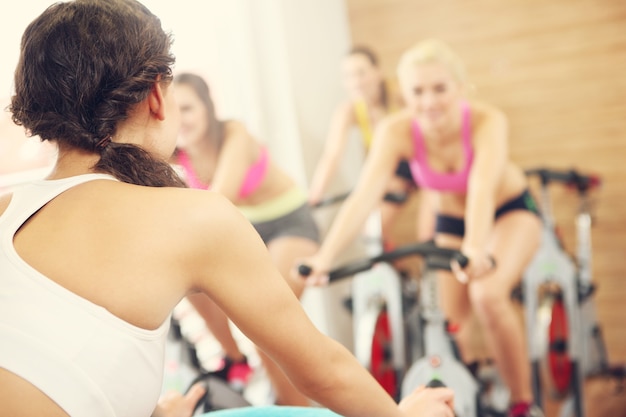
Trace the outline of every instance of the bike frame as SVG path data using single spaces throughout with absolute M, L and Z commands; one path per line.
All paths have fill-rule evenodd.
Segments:
M 591 217 L 587 192 L 593 184 L 594 178 L 581 176 L 575 171 L 553 171 L 545 169 L 528 170 L 528 175 L 538 175 L 541 181 L 540 194 L 543 225 L 541 245 L 524 274 L 524 304 L 526 317 L 528 342 L 532 371 L 533 394 L 539 406 L 543 403 L 541 372 L 541 361 L 546 357 L 548 350 L 548 328 L 552 319 L 552 305 L 544 294 L 540 295 L 541 290 L 551 286 L 557 288 L 562 297 L 566 313 L 568 336 L 566 342 L 567 353 L 571 369 L 571 376 L 569 388 L 571 404 L 563 408 L 571 408 L 576 417 L 584 417 L 583 379 L 596 366 L 606 366 L 606 353 L 600 337 L 593 303 L 589 296 L 593 291 L 591 268 Z M 549 184 L 553 181 L 577 185 L 582 201 L 576 220 L 577 246 L 575 260 L 565 251 L 557 235 L 550 195 Z M 596 341 L 596 349 L 592 348 L 589 340 Z M 571 415 L 569 410 L 565 415 Z
M 434 380 L 438 380 L 444 385 L 454 390 L 455 394 L 454 408 L 456 415 L 468 417 L 480 417 L 480 388 L 476 379 L 456 354 L 453 348 L 452 342 L 446 328 L 447 322 L 445 317 L 439 306 L 435 271 L 426 259 L 424 271 L 421 277 L 421 285 L 419 305 L 424 322 L 424 356 L 413 363 L 407 372 L 402 383 L 402 397 L 407 396 L 419 386 L 428 384 Z
M 424 255 L 426 268 L 422 277 L 420 296 L 421 317 L 424 322 L 425 355 L 414 362 L 404 376 L 401 386 L 401 398 L 407 395 L 420 385 L 428 385 L 434 381 L 452 388 L 455 392 L 455 412 L 466 417 L 479 417 L 480 395 L 479 383 L 456 355 L 452 346 L 452 341 L 447 332 L 446 320 L 438 305 L 435 269 L 450 269 L 450 261 L 454 256 L 464 266 L 468 260 L 457 251 L 438 247 L 431 242 L 417 244 L 406 245 L 389 252 L 383 252 L 379 255 L 338 268 L 329 273 L 330 281 L 374 269 L 401 257 L 412 255 Z M 306 276 L 306 268 L 300 272 Z
M 407 346 L 403 307 L 402 290 L 402 278 L 394 268 L 387 263 L 378 263 L 368 270 L 355 274 L 353 278 L 352 285 L 353 325 L 355 355 L 362 365 L 371 370 L 372 366 L 371 359 L 376 326 L 381 314 L 385 311 L 390 333 L 390 364 L 394 370 L 396 380 L 400 381 L 408 365 L 406 346 Z M 374 211 L 368 218 L 364 230 L 364 235 L 365 250 L 368 256 L 375 256 L 383 251 L 381 220 L 379 211 Z M 389 392 L 393 396 L 398 396 L 397 386 L 395 392 Z
M 364 367 L 372 371 L 373 342 L 376 335 L 376 329 L 381 319 L 387 320 L 390 336 L 390 344 L 388 354 L 389 365 L 393 368 L 396 385 L 389 393 L 397 399 L 400 391 L 400 382 L 409 364 L 407 349 L 407 330 L 405 320 L 405 308 L 403 295 L 404 283 L 403 277 L 388 263 L 379 263 L 353 275 L 351 286 L 354 348 L 354 355 Z M 361 237 L 367 256 L 373 257 L 383 252 L 384 248 L 382 237 L 382 223 L 380 211 L 375 209 L 367 218 Z M 340 202 L 347 198 L 349 192 L 325 199 L 313 207 L 326 206 Z M 406 199 L 405 195 L 386 194 L 384 198 L 385 201 L 400 203 Z

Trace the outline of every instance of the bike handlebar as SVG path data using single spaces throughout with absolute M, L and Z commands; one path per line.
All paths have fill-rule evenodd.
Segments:
M 319 208 L 329 206 L 343 201 L 349 197 L 350 192 L 347 192 L 340 194 L 323 199 L 311 205 L 312 208 Z M 389 202 L 397 204 L 402 204 L 406 202 L 409 196 L 405 193 L 395 193 L 389 192 L 384 195 L 383 199 L 385 202 Z
M 446 387 L 446 386 L 441 380 L 437 379 L 431 379 L 425 386 L 425 387 L 430 388 L 435 388 Z
M 339 203 L 346 199 L 350 195 L 349 191 L 344 193 L 333 196 L 325 198 L 315 203 L 311 204 L 312 209 L 313 208 L 317 208 L 329 206 L 334 204 Z
M 556 170 L 544 168 L 534 168 L 525 170 L 526 175 L 533 176 L 538 176 L 541 180 L 542 184 L 546 185 L 550 182 L 560 182 L 571 186 L 575 186 L 579 191 L 583 192 L 587 190 L 601 185 L 601 180 L 599 176 L 593 175 L 584 175 L 574 169 L 568 170 Z
M 389 262 L 404 257 L 414 255 L 419 255 L 426 259 L 427 268 L 436 269 L 450 270 L 450 260 L 455 259 L 463 269 L 469 263 L 469 259 L 458 250 L 438 247 L 431 241 L 429 242 L 408 244 L 391 251 L 384 252 L 376 256 L 355 261 L 331 270 L 328 274 L 330 282 L 345 278 L 370 269 L 377 263 L 382 262 Z M 302 264 L 298 266 L 298 271 L 300 275 L 305 277 L 311 274 L 312 268 L 307 265 Z

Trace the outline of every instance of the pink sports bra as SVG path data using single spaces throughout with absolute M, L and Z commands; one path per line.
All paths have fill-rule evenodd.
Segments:
M 462 106 L 463 117 L 462 124 L 462 138 L 465 157 L 465 162 L 463 167 L 460 171 L 449 173 L 443 173 L 432 170 L 428 164 L 423 135 L 416 121 L 412 121 L 412 133 L 415 157 L 409 162 L 412 174 L 418 186 L 423 188 L 446 192 L 463 193 L 467 192 L 468 179 L 473 159 L 474 154 L 471 143 L 471 114 L 468 106 L 464 103 Z
M 246 198 L 259 188 L 267 172 L 269 164 L 269 155 L 266 148 L 262 147 L 258 158 L 252 166 L 248 169 L 243 182 L 239 190 L 239 198 Z M 195 189 L 209 189 L 210 185 L 203 183 L 198 177 L 191 164 L 191 162 L 186 152 L 179 150 L 177 155 L 177 159 L 183 169 L 188 186 Z

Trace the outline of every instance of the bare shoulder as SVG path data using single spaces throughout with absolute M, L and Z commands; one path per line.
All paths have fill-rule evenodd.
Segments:
M 234 144 L 237 146 L 243 146 L 254 149 L 254 145 L 261 146 L 259 141 L 243 122 L 236 120 L 230 120 L 225 123 L 225 145 Z
M 224 122 L 225 134 L 228 138 L 232 135 L 237 135 L 248 134 L 248 130 L 244 124 L 237 120 L 231 119 Z
M 140 205 L 145 208 L 140 215 L 145 216 L 153 216 L 156 224 L 163 226 L 170 226 L 172 232 L 179 231 L 204 229 L 220 225 L 225 218 L 238 212 L 235 206 L 226 198 L 220 194 L 212 191 L 183 188 L 158 187 L 145 187 L 123 184 L 129 188 L 123 192 L 124 196 L 129 199 L 128 205 Z
M 185 247 L 194 243 L 189 240 L 198 235 L 210 236 L 215 229 L 220 227 L 238 214 L 236 207 L 222 195 L 212 191 L 169 187 L 149 187 L 110 181 L 100 181 L 77 191 L 78 197 L 89 204 L 88 211 L 93 212 L 93 216 L 104 220 L 118 231 L 125 230 L 127 234 L 139 235 L 148 240 L 169 245 L 174 252 L 179 247 Z
M 472 118 L 475 120 L 474 123 L 477 127 L 481 125 L 486 122 L 491 123 L 495 122 L 498 123 L 506 123 L 507 118 L 505 113 L 498 107 L 489 103 L 482 101 L 472 101 L 468 103 L 472 114 Z
M 355 111 L 355 104 L 353 101 L 349 100 L 344 100 L 337 104 L 335 108 L 335 112 L 338 113 L 346 115 L 354 115 Z
M 504 157 L 507 148 L 509 132 L 508 121 L 504 112 L 496 106 L 482 102 L 471 102 L 470 106 L 472 117 L 472 142 L 475 149 L 480 151 L 487 150 L 491 153 L 498 152 Z
M 12 196 L 12 194 L 8 192 L 4 194 L 0 194 L 0 215 L 2 215 L 7 208 L 11 200 Z
M 256 160 L 261 144 L 241 121 L 234 120 L 230 120 L 225 123 L 225 138 L 222 150 L 221 151 L 221 156 L 229 155 L 225 157 L 231 164 L 233 160 L 240 160 L 243 155 L 247 155 L 245 160 L 249 163 Z
M 352 125 L 357 122 L 356 111 L 356 107 L 354 102 L 350 100 L 344 100 L 339 103 L 335 107 L 333 115 L 334 119 L 341 122 L 346 125 Z
M 204 190 L 167 188 L 154 189 L 147 190 L 151 194 L 148 198 L 150 204 L 156 208 L 151 212 L 154 216 L 153 227 L 162 228 L 160 238 L 171 250 L 170 256 L 179 264 L 184 277 L 189 277 L 188 288 L 208 290 L 199 283 L 207 283 L 201 279 L 207 274 L 217 273 L 226 265 L 233 265 L 240 261 L 243 251 L 248 251 L 254 248 L 266 250 L 263 243 L 251 224 L 242 214 L 231 201 L 221 194 Z
M 393 154 L 402 158 L 409 158 L 413 152 L 411 137 L 411 124 L 412 116 L 408 110 L 403 110 L 389 115 L 382 119 L 377 126 L 373 145 L 372 152 L 379 154 Z
M 102 243 L 117 245 L 122 253 L 129 252 L 134 253 L 134 262 L 151 262 L 147 269 L 160 271 L 176 279 L 168 283 L 181 291 L 187 291 L 193 287 L 199 274 L 214 269 L 235 252 L 239 241 L 243 241 L 253 233 L 254 229 L 236 207 L 223 195 L 212 191 L 184 188 L 162 187 L 148 187 L 111 181 L 101 180 L 76 191 L 81 194 L 65 200 L 66 207 L 87 214 L 85 220 L 87 224 L 94 224 Z M 76 210 L 76 200 L 87 201 Z
M 409 111 L 405 109 L 402 110 L 389 115 L 382 119 L 379 124 L 379 131 L 386 136 L 401 137 L 410 134 L 410 129 L 412 117 Z

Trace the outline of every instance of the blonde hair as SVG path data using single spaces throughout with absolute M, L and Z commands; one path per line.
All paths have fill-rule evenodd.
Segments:
M 421 64 L 438 63 L 445 65 L 451 72 L 458 82 L 463 86 L 466 82 L 466 72 L 464 63 L 460 58 L 448 45 L 441 41 L 436 39 L 426 39 L 418 43 L 403 53 L 399 61 L 397 69 L 397 76 L 401 82 L 405 74 Z

